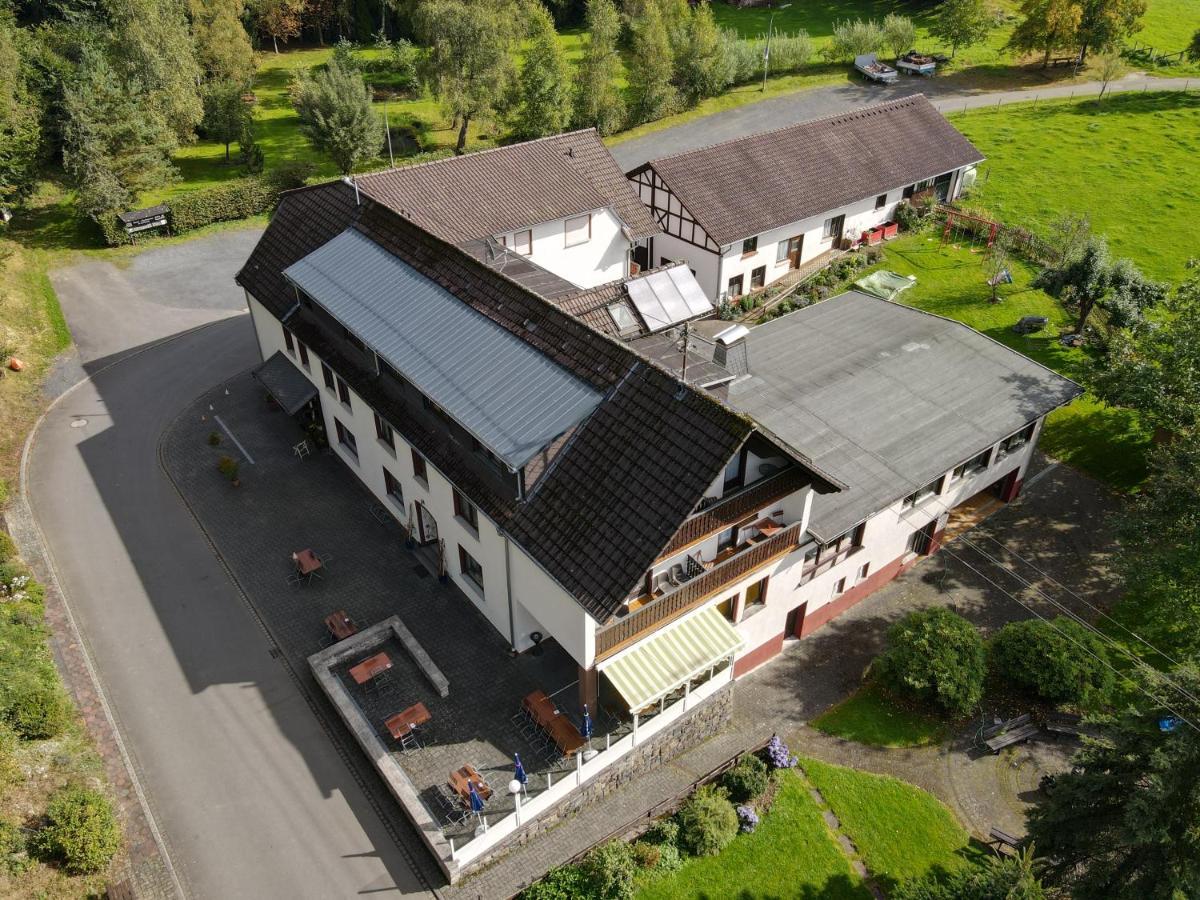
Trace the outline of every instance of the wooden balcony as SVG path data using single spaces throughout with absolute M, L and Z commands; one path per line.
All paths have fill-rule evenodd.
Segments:
M 735 548 L 728 557 L 717 561 L 703 573 L 661 596 L 640 598 L 636 609 L 600 628 L 596 634 L 596 660 L 602 660 L 671 620 L 697 607 L 732 584 L 741 580 L 798 547 L 803 533 L 799 523 L 795 523 L 768 537 L 764 536 Z

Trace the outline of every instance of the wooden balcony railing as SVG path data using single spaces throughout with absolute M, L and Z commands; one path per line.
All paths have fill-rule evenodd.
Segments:
M 650 631 L 704 602 L 723 589 L 799 546 L 802 531 L 800 523 L 794 523 L 773 536 L 749 545 L 726 560 L 701 574 L 672 591 L 652 600 L 627 615 L 599 629 L 596 634 L 596 660 L 610 655 Z

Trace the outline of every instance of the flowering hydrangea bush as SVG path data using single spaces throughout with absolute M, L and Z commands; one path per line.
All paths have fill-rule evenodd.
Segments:
M 6 582 L 0 580 L 0 598 L 7 599 L 13 601 L 20 601 L 26 599 L 28 595 L 26 589 L 31 579 L 29 575 L 18 575 Z
M 791 768 L 797 766 L 797 758 L 791 754 L 788 748 L 777 735 L 773 735 L 766 748 L 766 760 L 772 769 Z
M 752 807 L 744 805 L 738 805 L 736 809 L 740 827 L 740 831 L 744 833 L 750 833 L 754 832 L 758 825 L 760 820 L 758 815 Z

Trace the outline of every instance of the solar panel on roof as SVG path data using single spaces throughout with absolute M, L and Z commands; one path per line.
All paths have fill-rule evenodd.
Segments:
M 712 311 L 713 307 L 686 266 L 681 265 L 668 270 L 655 272 L 628 282 L 626 288 L 631 299 L 651 331 L 661 330 L 677 323 Z

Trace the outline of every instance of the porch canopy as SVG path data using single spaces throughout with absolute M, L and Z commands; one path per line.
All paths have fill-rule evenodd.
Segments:
M 318 394 L 316 388 L 282 351 L 276 351 L 269 359 L 252 371 L 253 377 L 260 382 L 271 396 L 288 415 L 294 415 Z
M 736 653 L 743 645 L 743 639 L 715 607 L 710 606 L 680 620 L 598 666 L 626 700 L 631 711 L 637 711 L 657 701 L 711 667 Z

